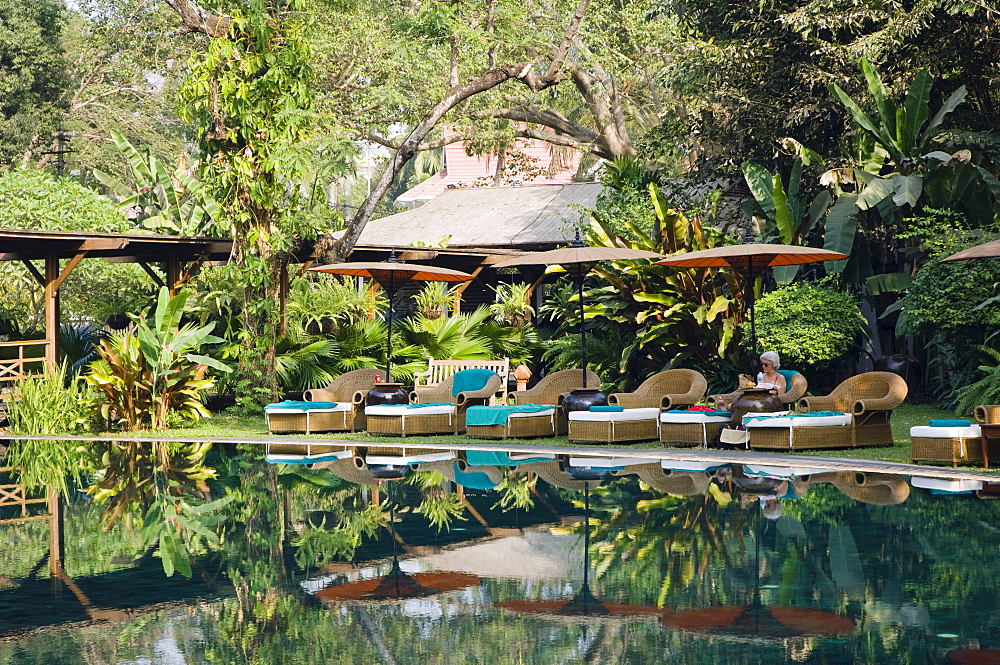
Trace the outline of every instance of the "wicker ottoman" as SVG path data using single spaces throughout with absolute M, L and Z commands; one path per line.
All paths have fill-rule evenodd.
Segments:
M 514 412 L 507 414 L 506 424 L 482 425 L 466 425 L 466 433 L 469 438 L 503 439 L 512 438 L 555 437 L 557 407 L 551 406 L 545 410 L 526 412 Z M 482 409 L 499 410 L 507 408 L 502 406 L 471 406 L 466 413 L 466 421 L 470 421 L 477 411 Z
M 464 430 L 464 414 L 457 414 L 455 404 L 430 404 L 426 405 L 374 405 L 365 407 L 368 432 L 372 434 L 386 434 L 404 437 L 410 435 L 449 433 L 457 434 Z
M 853 418 L 851 414 L 811 416 L 807 415 L 752 418 L 744 420 L 749 437 L 749 448 L 756 449 L 800 450 L 811 449 L 844 448 L 853 448 Z M 746 414 L 750 416 L 761 414 Z
M 288 402 L 265 405 L 265 416 L 269 432 L 303 432 L 307 434 L 334 431 L 350 431 L 352 427 L 354 403 L 349 402 Z
M 655 440 L 657 436 L 659 408 L 635 408 L 617 412 L 601 411 L 597 412 L 587 411 L 571 411 L 568 415 L 568 437 L 571 442 L 582 441 L 605 443 L 613 443 L 635 441 Z
M 730 417 L 722 416 L 707 415 L 703 412 L 693 411 L 666 411 L 660 414 L 659 441 L 666 443 L 686 443 L 699 445 L 706 447 L 709 440 L 714 439 L 720 429 L 731 422 Z
M 956 466 L 960 463 L 966 464 L 971 462 L 982 463 L 981 431 L 978 425 L 950 427 L 918 426 L 910 428 L 911 446 L 911 457 L 913 462 L 946 462 Z

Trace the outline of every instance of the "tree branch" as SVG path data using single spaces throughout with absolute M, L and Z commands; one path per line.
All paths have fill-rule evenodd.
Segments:
M 211 14 L 207 11 L 190 0 L 165 0 L 166 4 L 170 6 L 180 17 L 182 21 L 182 26 L 179 30 L 180 35 L 195 32 L 203 33 L 212 38 L 226 36 L 233 21 L 230 17 Z

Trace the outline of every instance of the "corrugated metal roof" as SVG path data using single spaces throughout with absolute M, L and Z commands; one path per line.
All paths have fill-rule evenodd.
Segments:
M 357 244 L 371 247 L 412 245 L 416 243 L 429 243 L 444 235 L 451 235 L 447 247 L 496 247 L 558 245 L 572 239 L 575 227 L 581 216 L 580 206 L 594 206 L 602 187 L 598 182 L 560 185 L 542 185 L 518 187 L 450 189 L 419 208 L 371 221 L 367 224 Z

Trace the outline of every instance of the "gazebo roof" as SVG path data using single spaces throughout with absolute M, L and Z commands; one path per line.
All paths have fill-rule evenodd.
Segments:
M 0 261 L 43 259 L 52 254 L 59 259 L 70 259 L 84 252 L 88 258 L 105 258 L 112 262 L 158 262 L 173 258 L 185 261 L 200 259 L 211 261 L 224 261 L 230 258 L 233 240 L 208 238 L 188 238 L 137 233 L 116 234 L 0 228 Z

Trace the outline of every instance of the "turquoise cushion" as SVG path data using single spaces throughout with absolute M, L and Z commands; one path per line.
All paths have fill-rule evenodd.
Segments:
M 339 405 L 335 402 L 320 402 L 300 401 L 286 400 L 279 403 L 268 404 L 265 409 L 292 409 L 299 410 L 322 409 L 330 409 L 335 408 Z
M 785 378 L 786 382 L 786 391 L 790 389 L 792 384 L 793 378 L 798 372 L 794 370 L 778 370 L 776 371 Z
M 452 395 L 457 397 L 460 393 L 474 391 L 482 390 L 493 376 L 497 376 L 496 372 L 486 369 L 478 368 L 459 371 L 453 376 Z
M 600 405 L 596 406 L 592 406 L 588 409 L 592 412 L 620 412 L 624 411 L 624 407 L 616 405 L 609 405 L 603 406 Z
M 950 420 L 946 419 L 940 420 L 929 420 L 929 426 L 934 427 L 967 427 L 971 426 L 971 422 L 969 420 L 957 419 Z

